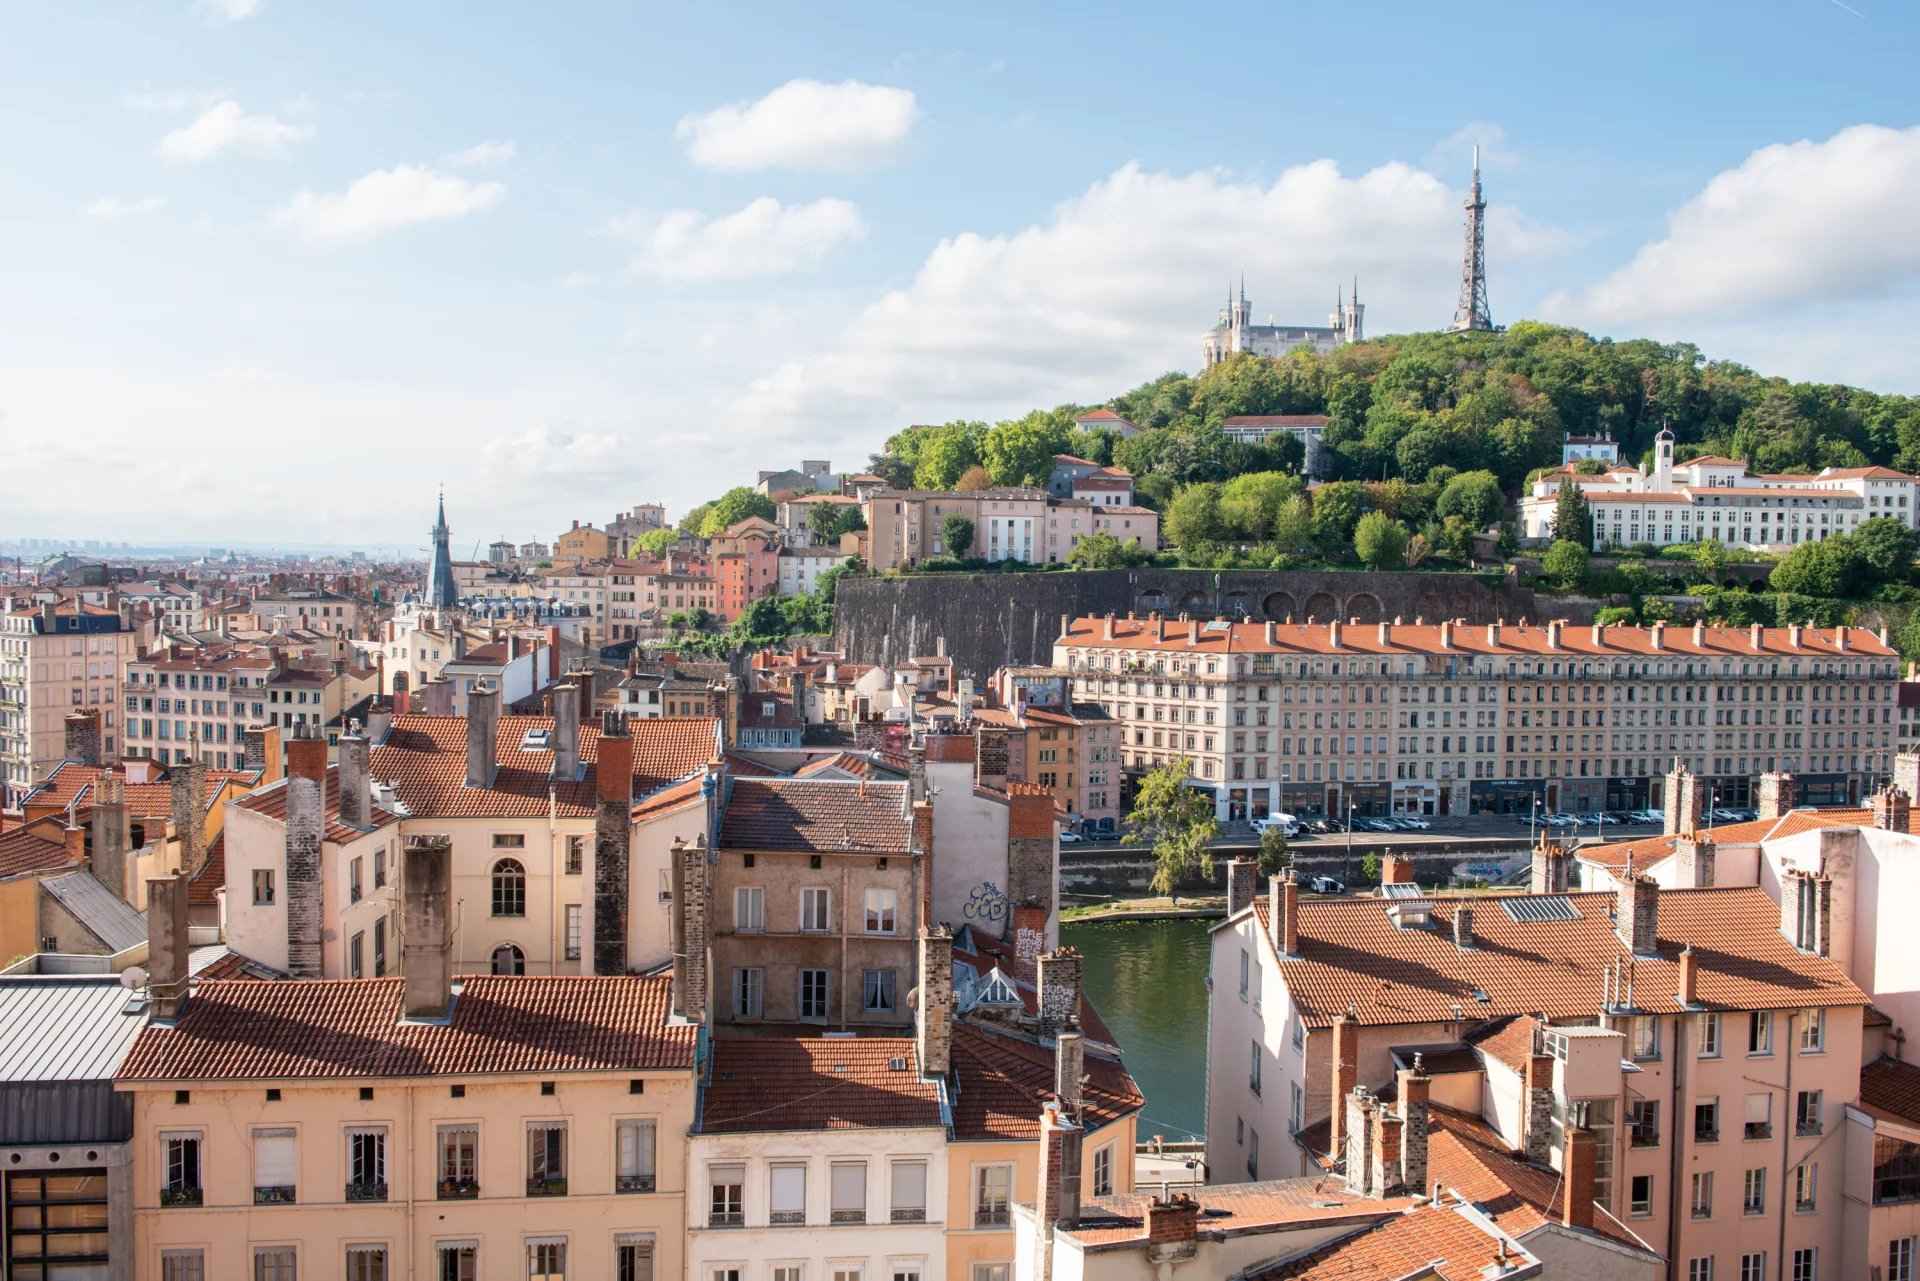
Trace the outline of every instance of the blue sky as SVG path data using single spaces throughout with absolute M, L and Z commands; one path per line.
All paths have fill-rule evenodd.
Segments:
M 67 537 L 412 541 L 430 519 L 434 484 L 445 481 L 456 538 L 535 537 L 652 498 L 676 510 L 803 455 L 855 466 L 898 426 L 1109 396 L 1170 368 L 1191 368 L 1228 279 L 1245 270 L 1257 317 L 1320 322 L 1340 281 L 1359 275 L 1371 333 L 1436 327 L 1450 318 L 1469 147 L 1484 145 L 1495 318 L 1550 318 L 1622 337 L 1683 338 L 1766 371 L 1915 391 L 1920 139 L 1911 90 L 1917 19 L 1884 0 L 1586 7 L 1272 6 L 1203 21 L 1168 7 L 792 7 L 305 3 L 300 0 L 154 0 L 128 5 L 14 4 L 0 55 L 0 118 L 9 122 L 0 264 L 10 306 L 0 354 L 0 452 L 62 482 L 10 493 L 0 533 Z

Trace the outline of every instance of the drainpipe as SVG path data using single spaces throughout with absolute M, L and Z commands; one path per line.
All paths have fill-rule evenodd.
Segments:
M 549 858 L 549 975 L 558 975 L 563 962 L 558 940 L 557 917 L 564 912 L 560 902 L 561 877 L 557 844 L 559 838 L 556 833 L 557 795 L 555 784 L 550 781 L 548 792 L 548 810 L 547 814 Z M 582 954 L 585 955 L 585 940 L 583 939 Z
M 840 940 L 842 985 L 842 997 L 840 1015 L 840 1030 L 846 1030 L 848 1021 L 848 986 L 850 979 L 848 972 L 849 948 L 849 923 L 850 907 L 848 902 L 850 866 L 843 858 L 842 865 L 842 879 Z
M 418 1091 L 410 1086 L 407 1091 L 408 1103 L 406 1226 L 404 1238 L 405 1244 L 406 1276 L 412 1281 L 416 1271 L 414 1232 L 417 1192 L 416 1140 L 418 1123 L 416 1103 Z M 436 1154 L 435 1180 L 438 1175 Z
M 1788 1214 L 1787 1202 L 1790 1168 L 1790 1145 L 1793 1132 L 1791 1125 L 1789 1110 L 1793 1104 L 1792 1082 L 1795 1014 L 1790 1013 L 1787 1018 L 1785 1052 L 1785 1083 L 1781 1122 L 1782 1140 L 1781 1191 L 1781 1210 L 1777 1217 L 1778 1225 L 1776 1253 L 1777 1263 L 1776 1276 L 1784 1281 L 1786 1276 L 1785 1233 Z
M 1668 1276 L 1677 1278 L 1675 1261 L 1678 1257 L 1680 1216 L 1682 1211 L 1681 1190 L 1683 1170 L 1682 1139 L 1690 1131 L 1683 1127 L 1679 1103 L 1682 1096 L 1682 1078 L 1687 1060 L 1685 1051 L 1684 1036 L 1688 1015 L 1683 1013 L 1676 1020 L 1673 1041 L 1673 1067 L 1670 1097 L 1670 1121 L 1673 1138 L 1670 1148 L 1670 1204 L 1666 1254 Z M 1616 1133 L 1624 1127 L 1616 1126 Z

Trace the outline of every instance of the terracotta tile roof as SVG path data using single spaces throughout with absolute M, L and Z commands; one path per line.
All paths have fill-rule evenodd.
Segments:
M 71 761 L 62 761 L 23 802 L 37 805 L 56 804 L 73 811 L 77 817 L 90 812 L 92 789 L 103 772 L 122 773 L 117 767 L 109 771 Z M 146 784 L 127 784 L 124 789 L 130 817 L 140 819 L 171 818 L 171 788 L 166 781 Z M 207 769 L 205 773 L 203 808 L 212 803 L 227 782 L 237 783 L 241 791 L 249 790 L 258 780 L 260 771 Z
M 0 880 L 21 875 L 39 874 L 77 866 L 77 862 L 69 859 L 65 848 L 64 821 L 61 816 L 56 815 L 0 832 Z
M 116 1078 L 125 1081 L 325 1079 L 691 1069 L 695 1028 L 668 1025 L 670 979 L 630 977 L 510 977 L 467 976 L 447 1025 L 400 1024 L 403 978 L 282 982 L 227 980 L 199 984 L 176 1027 L 150 1026 L 140 1035 Z
M 1074 482 L 1074 488 L 1096 491 L 1117 492 L 1129 490 L 1133 487 L 1133 478 L 1128 475 L 1114 475 L 1097 473 L 1092 475 L 1081 477 Z
M 1326 427 L 1330 422 L 1329 415 L 1305 414 L 1288 414 L 1284 415 L 1239 415 L 1226 418 L 1222 425 L 1227 428 L 1240 427 L 1273 428 L 1294 427 Z
M 1363 1024 L 1426 1023 L 1540 1012 L 1555 1020 L 1599 1015 L 1604 968 L 1630 957 L 1609 920 L 1616 898 L 1611 892 L 1562 895 L 1575 913 L 1571 920 L 1515 921 L 1496 900 L 1432 898 L 1432 926 L 1398 929 L 1388 917 L 1385 902 L 1375 899 L 1307 900 L 1300 905 L 1300 958 L 1277 958 L 1282 977 L 1309 1027 L 1324 1027 L 1349 1007 Z M 1732 1010 L 1867 1005 L 1868 999 L 1833 959 L 1800 953 L 1778 932 L 1779 908 L 1758 886 L 1659 891 L 1657 956 L 1634 959 L 1637 998 L 1653 1014 L 1677 1014 L 1678 954 L 1688 944 L 1695 948 L 1698 997 L 1706 1006 Z M 1465 951 L 1452 944 L 1452 920 L 1460 906 L 1471 906 L 1477 946 Z M 1267 900 L 1260 897 L 1253 906 L 1271 948 Z
M 388 739 L 370 753 L 370 776 L 391 784 L 399 798 L 416 817 L 539 817 L 547 814 L 552 751 L 521 746 L 529 730 L 553 731 L 552 716 L 501 716 L 495 736 L 496 772 L 492 788 L 466 787 L 466 718 L 410 714 L 394 718 Z M 630 719 L 627 730 L 633 739 L 634 793 L 647 794 L 698 770 L 716 754 L 716 721 L 709 717 Z M 596 801 L 594 765 L 598 758 L 599 723 L 583 718 L 579 744 L 580 758 L 590 766 L 581 780 L 559 783 L 554 789 L 557 815 L 572 818 L 592 816 Z
M 488 666 L 499 665 L 507 661 L 508 644 L 504 641 L 496 641 L 470 649 L 462 658 L 452 660 L 452 664 L 462 664 Z
M 187 897 L 190 905 L 209 905 L 217 903 L 219 891 L 224 887 L 225 877 L 225 828 L 215 836 L 207 849 L 201 866 L 192 876 L 188 885 Z
M 342 823 L 340 817 L 340 782 L 338 766 L 329 765 L 324 778 L 324 811 L 326 822 L 325 839 L 336 843 L 346 843 L 359 838 L 363 833 Z M 264 815 L 284 823 L 288 796 L 287 779 L 282 779 L 241 799 L 238 803 L 240 808 Z M 376 831 L 398 820 L 398 815 L 369 804 L 369 820 Z
M 1726 467 L 1746 467 L 1744 461 L 1717 455 L 1703 455 L 1673 463 L 1675 470 L 1693 466 Z
M 956 1140 L 1037 1140 L 1040 1130 L 1039 1118 L 1043 1103 L 1055 1096 L 1055 1055 L 1050 1048 L 960 1021 L 953 1027 L 952 1060 L 957 1087 L 952 1106 L 953 1134 Z M 1084 1088 L 1082 1119 L 1086 1130 L 1093 1132 L 1143 1107 L 1146 1100 L 1121 1062 L 1099 1055 L 1085 1057 L 1087 1082 Z
M 1920 1066 L 1888 1057 L 1881 1057 L 1863 1067 L 1860 1079 L 1860 1103 L 1876 1113 L 1911 1124 L 1920 1125 Z
M 1524 1075 L 1535 1041 L 1536 1020 L 1529 1016 L 1517 1016 L 1490 1024 L 1468 1035 L 1467 1042 L 1495 1060 Z
M 875 760 L 869 755 L 850 751 L 841 751 L 809 761 L 793 771 L 793 777 L 802 778 L 834 774 L 849 778 L 876 777 L 884 774 L 890 777 L 895 773 L 882 763 Z
M 637 820 L 655 817 L 700 802 L 704 776 L 697 776 L 658 791 L 636 803 L 632 810 L 632 817 Z
M 1776 819 L 1761 819 L 1698 829 L 1698 835 L 1721 845 L 1755 844 L 1822 828 L 1873 826 L 1873 816 L 1867 808 L 1795 809 Z M 1630 855 L 1637 869 L 1644 871 L 1673 854 L 1676 837 L 1659 835 L 1581 849 L 1576 856 L 1582 861 L 1614 870 L 1623 869 Z M 1920 834 L 1920 813 L 1909 814 L 1909 833 Z
M 1100 422 L 1109 422 L 1113 421 L 1128 422 L 1125 418 L 1109 408 L 1102 408 L 1083 413 L 1076 418 L 1077 422 L 1095 421 Z
M 1106 618 L 1090 616 L 1070 620 L 1068 632 L 1054 643 L 1071 647 L 1211 654 L 1239 653 L 1377 655 L 1451 654 L 1461 656 L 1575 658 L 1617 656 L 1711 657 L 1750 658 L 1756 654 L 1748 628 L 1702 627 L 1702 643 L 1695 645 L 1691 626 L 1663 627 L 1661 650 L 1653 649 L 1651 628 L 1610 624 L 1596 642 L 1592 625 L 1561 626 L 1559 649 L 1550 648 L 1547 625 L 1501 625 L 1498 642 L 1491 641 L 1489 625 L 1450 624 L 1450 644 L 1442 645 L 1441 624 L 1340 624 L 1337 649 L 1331 623 L 1273 624 L 1274 641 L 1265 640 L 1267 624 L 1114 618 L 1111 639 L 1105 638 Z M 1896 652 L 1866 628 L 1845 628 L 1849 648 L 1842 650 L 1836 641 L 1837 628 L 1803 628 L 1799 647 L 1792 646 L 1790 628 L 1763 628 L 1759 654 L 1784 656 L 1894 658 Z M 1381 626 L 1387 626 L 1387 641 L 1379 640 Z M 1156 637 L 1155 627 L 1165 628 L 1165 639 Z
M 1882 466 L 1871 466 L 1862 468 L 1824 469 L 1815 479 L 1827 480 L 1838 479 L 1870 479 L 1915 481 L 1917 477 Z
M 714 1042 L 711 1080 L 704 1086 L 699 1133 L 937 1127 L 942 1125 L 938 1083 L 921 1077 L 912 1037 L 802 1037 L 721 1038 Z
M 903 854 L 909 849 L 910 821 L 904 810 L 907 784 L 815 779 L 766 778 L 733 780 L 721 824 L 720 842 L 725 848 L 819 852 L 876 851 Z
M 1033 962 L 1019 958 L 1012 944 L 969 926 L 955 942 L 954 961 L 972 970 L 975 975 L 983 978 L 996 967 L 1012 983 L 1027 1015 L 1038 1015 L 1037 971 Z M 1119 1048 L 1116 1038 L 1087 997 L 1083 985 L 1080 997 L 1078 1023 L 1082 1034 L 1091 1040 Z
M 1199 1187 L 1191 1192 L 1200 1207 L 1196 1234 L 1211 1239 L 1310 1222 L 1337 1222 L 1345 1218 L 1361 1224 L 1397 1213 L 1412 1203 L 1410 1197 L 1377 1199 L 1355 1196 L 1347 1191 L 1342 1179 L 1325 1176 Z M 1146 1212 L 1152 1197 L 1144 1192 L 1089 1199 L 1084 1202 L 1080 1224 L 1069 1230 L 1072 1237 L 1089 1249 L 1143 1242 L 1147 1237 Z
M 1245 1273 L 1246 1281 L 1393 1281 L 1408 1277 L 1432 1278 L 1436 1281 L 1481 1281 L 1499 1257 L 1502 1241 L 1453 1204 L 1425 1206 L 1394 1217 L 1369 1230 L 1350 1236 L 1278 1265 Z

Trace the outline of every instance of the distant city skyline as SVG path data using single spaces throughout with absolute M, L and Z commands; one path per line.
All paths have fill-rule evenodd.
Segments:
M 476 540 L 541 538 L 648 500 L 680 512 L 765 468 L 820 457 L 853 469 L 903 425 L 1105 399 L 1171 369 L 1194 370 L 1225 285 L 1245 273 L 1254 320 L 1315 323 L 1357 272 L 1371 336 L 1447 326 L 1458 295 L 1462 200 L 1476 143 L 1484 156 L 1489 292 L 1497 320 L 1547 319 L 1614 336 L 1682 340 L 1767 373 L 1912 391 L 1920 256 L 1905 228 L 1920 198 L 1920 133 L 1907 90 L 1920 18 L 1891 6 L 1795 3 L 1523 11 L 1487 30 L 1430 7 L 1247 13 L 1220 27 L 1145 6 L 1115 10 L 1095 27 L 1074 16 L 992 6 L 944 16 L 850 8 L 797 17 L 768 5 L 644 12 L 593 4 L 533 32 L 528 14 L 262 4 L 47 6 L 14 15 L 0 61 L 0 100 L 19 124 L 0 187 L 10 218 L 0 254 L 17 320 L 0 355 L 0 456 L 88 481 L 13 491 L 0 536 L 427 547 L 435 485 L 445 480 L 456 556 Z

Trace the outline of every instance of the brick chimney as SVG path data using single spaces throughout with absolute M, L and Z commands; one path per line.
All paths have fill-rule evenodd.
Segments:
M 574 781 L 579 775 L 580 705 L 578 687 L 569 682 L 554 686 L 552 692 L 552 705 L 554 718 L 552 776 L 556 782 Z
M 467 695 L 467 754 L 465 783 L 467 787 L 484 789 L 493 787 L 497 772 L 497 728 L 500 711 L 500 690 L 490 682 L 482 682 Z
M 1569 857 L 1567 852 L 1549 840 L 1543 830 L 1531 853 L 1529 892 L 1533 894 L 1562 894 L 1568 892 L 1570 876 Z
M 1232 917 L 1251 906 L 1257 890 L 1258 864 L 1252 859 L 1234 859 L 1228 863 L 1227 874 L 1228 901 L 1227 906 L 1228 917 Z
M 1081 1106 L 1083 1093 L 1084 1065 L 1084 1040 L 1080 1033 L 1072 1031 L 1059 1031 L 1055 1038 L 1055 1083 L 1054 1092 L 1061 1102 L 1064 1113 L 1077 1121 L 1081 1119 Z
M 1684 1008 L 1693 1008 L 1697 1006 L 1697 960 L 1693 948 L 1689 945 L 1680 952 L 1678 967 L 1678 989 L 1675 1000 Z
M 673 1014 L 686 1021 L 700 1023 L 707 1019 L 709 961 L 708 952 L 711 935 L 710 866 L 706 837 L 703 833 L 691 844 L 677 838 L 671 852 L 672 915 L 670 920 Z
M 172 765 L 169 775 L 169 793 L 171 818 L 180 841 L 181 869 L 190 873 L 198 870 L 202 862 L 204 849 L 204 819 L 206 766 L 199 758 L 197 737 L 191 749 L 192 758 L 188 763 Z
M 1699 779 L 1677 758 L 1665 779 L 1663 835 L 1674 835 L 1692 832 L 1698 827 L 1702 812 L 1702 799 Z
M 435 1020 L 450 1017 L 452 1004 L 451 981 L 451 837 L 443 834 L 420 834 L 407 837 L 402 877 L 403 897 L 402 969 L 404 981 L 403 1016 L 408 1019 Z
M 1656 954 L 1657 927 L 1658 885 L 1649 877 L 1635 873 L 1630 864 L 1617 883 L 1615 931 L 1620 941 L 1631 949 L 1635 956 L 1648 957 Z
M 1402 1177 L 1402 1162 L 1403 1118 L 1389 1110 L 1382 1099 L 1376 1103 L 1367 1174 L 1369 1186 L 1375 1195 L 1386 1196 L 1390 1190 L 1400 1185 Z
M 1890 784 L 1871 796 L 1870 802 L 1873 824 L 1876 828 L 1899 832 L 1910 831 L 1911 796 L 1896 785 Z
M 93 788 L 91 865 L 94 877 L 117 895 L 132 902 L 128 878 L 128 858 L 130 847 L 129 820 L 124 781 L 119 774 L 102 773 Z
M 271 724 L 247 726 L 243 732 L 243 769 L 260 771 L 260 786 L 265 786 L 286 776 L 280 726 Z M 384 728 L 374 741 L 384 741 Z
M 1524 1136 L 1525 1155 L 1529 1161 L 1543 1166 L 1549 1163 L 1552 1143 L 1551 1118 L 1554 1095 L 1554 1060 L 1550 1055 L 1531 1052 L 1527 1058 Z
M 189 998 L 188 876 L 177 874 L 147 880 L 148 913 L 148 989 L 152 1006 L 152 1017 L 157 1022 L 171 1022 L 183 1014 Z
M 1376 1141 L 1377 1104 L 1368 1086 L 1358 1085 L 1336 1101 L 1336 1110 L 1344 1114 L 1343 1145 L 1338 1154 L 1344 1162 L 1346 1188 L 1349 1193 L 1360 1196 L 1378 1195 L 1381 1191 L 1371 1182 L 1374 1171 L 1373 1152 Z
M 96 708 L 74 710 L 66 716 L 64 723 L 64 758 L 97 768 L 101 764 L 101 716 Z
M 63 848 L 65 857 L 69 862 L 77 864 L 86 861 L 87 849 L 87 830 L 69 821 L 63 830 Z
M 338 747 L 339 814 L 342 823 L 363 832 L 371 830 L 371 799 L 369 785 L 369 745 L 358 721 L 349 724 L 347 733 L 340 737 Z
M 611 710 L 603 714 L 596 767 L 597 795 L 594 838 L 593 974 L 622 975 L 627 969 L 628 898 L 633 777 L 633 743 L 621 713 Z
M 287 744 L 288 771 L 285 811 L 285 893 L 288 939 L 288 973 L 293 978 L 323 978 L 322 946 L 323 908 L 322 844 L 326 826 L 325 800 L 326 746 L 324 740 L 306 736 L 303 726 Z
M 1381 861 L 1381 884 L 1406 883 L 1413 883 L 1415 879 L 1413 866 L 1410 859 L 1400 855 L 1389 854 Z
M 1910 799 L 1920 797 L 1920 753 L 1902 752 L 1895 755 L 1891 783 L 1905 791 Z
M 1269 926 L 1275 948 L 1282 956 L 1293 957 L 1299 955 L 1298 934 L 1298 892 L 1292 869 L 1270 879 L 1269 886 Z
M 976 782 L 983 786 L 999 789 L 1006 788 L 1008 769 L 1008 732 L 1004 728 L 982 724 L 976 728 Z
M 1149 1203 L 1146 1214 L 1149 1253 L 1169 1253 L 1192 1250 L 1197 1239 L 1198 1202 L 1188 1194 L 1171 1194 L 1166 1200 L 1154 1199 Z
M 1056 1100 L 1048 1100 L 1042 1107 L 1036 1199 L 1041 1229 L 1046 1239 L 1043 1243 L 1043 1276 L 1051 1273 L 1051 1228 L 1060 1227 L 1071 1229 L 1076 1226 L 1080 1217 L 1081 1201 L 1083 1129 Z
M 1007 880 L 1009 904 L 1017 911 L 1022 908 L 1039 909 L 1042 923 L 1040 946 L 1046 946 L 1045 921 L 1053 917 L 1056 884 L 1056 839 L 1054 799 L 1050 791 L 1035 784 L 1012 782 L 1007 784 L 1008 796 Z
M 919 982 L 915 1005 L 915 1028 L 916 1052 L 923 1076 L 932 1079 L 944 1078 L 949 1071 L 953 1009 L 952 963 L 952 936 L 943 924 L 920 931 L 918 942 Z
M 1760 775 L 1757 802 L 1758 818 L 1763 819 L 1777 819 L 1795 807 L 1797 796 L 1796 780 L 1790 772 L 1772 771 Z
M 1562 1194 L 1561 1221 L 1566 1226 L 1591 1230 L 1594 1225 L 1594 1204 L 1597 1169 L 1597 1160 L 1593 1134 L 1585 1128 L 1569 1124 L 1565 1129 L 1563 1152 L 1561 1187 Z
M 1712 838 L 1697 833 L 1692 836 L 1676 836 L 1674 846 L 1675 872 L 1675 888 L 1709 888 L 1715 884 L 1716 862 L 1716 846 Z
M 1063 1031 L 1078 1024 L 1084 960 L 1076 948 L 1066 946 L 1040 956 L 1037 961 L 1037 1011 L 1043 1033 Z
M 1473 908 L 1463 903 L 1455 907 L 1452 924 L 1454 944 L 1457 948 L 1463 950 L 1472 950 L 1475 943 L 1473 928 Z
M 1398 1071 L 1398 1091 L 1400 1114 L 1402 1119 L 1400 1183 L 1409 1190 L 1416 1193 L 1426 1190 L 1429 1162 L 1430 1100 L 1431 1077 L 1424 1071 L 1422 1056 L 1416 1052 L 1412 1067 Z
M 1357 1038 L 1355 1026 L 1346 1014 L 1335 1016 L 1332 1027 L 1331 1091 L 1329 1156 L 1336 1161 L 1345 1159 L 1346 1100 L 1355 1088 L 1357 1079 Z

